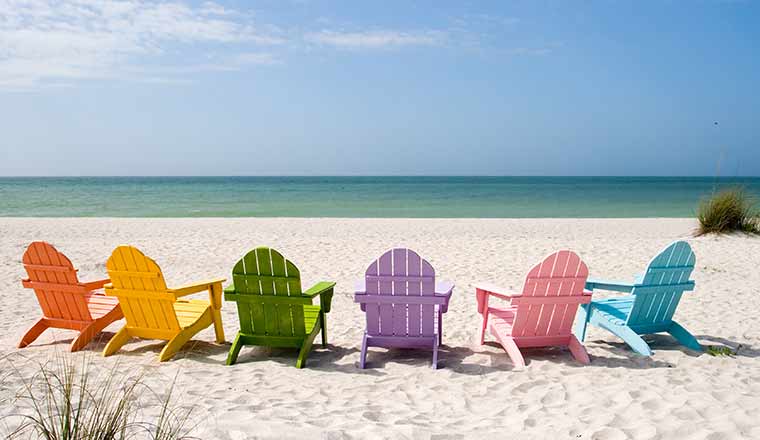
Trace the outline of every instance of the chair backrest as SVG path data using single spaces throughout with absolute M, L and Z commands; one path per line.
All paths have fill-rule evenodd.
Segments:
M 306 335 L 303 306 L 311 304 L 311 299 L 302 296 L 300 273 L 296 266 L 277 251 L 266 247 L 259 247 L 247 253 L 233 268 L 233 281 L 236 294 L 253 297 L 237 301 L 238 310 L 242 333 L 266 336 L 299 337 Z
M 77 276 L 76 270 L 69 259 L 49 243 L 37 241 L 30 244 L 24 254 L 22 260 L 29 279 L 24 285 L 33 289 L 45 318 L 80 321 L 88 321 L 92 320 L 85 298 L 87 289 L 80 285 Z
M 180 329 L 176 314 L 173 305 L 176 300 L 175 295 L 168 290 L 161 270 L 154 260 L 146 256 L 139 250 L 131 246 L 119 246 L 113 251 L 106 264 L 112 287 L 107 289 L 108 294 L 116 296 L 126 319 L 128 327 L 155 330 L 175 331 Z
M 583 294 L 588 274 L 588 268 L 574 252 L 567 250 L 562 250 L 548 256 L 530 270 L 526 278 L 521 297 L 512 299 L 512 304 L 518 307 L 512 328 L 512 337 L 566 336 L 571 334 L 571 330 L 578 306 L 583 300 Z
M 366 304 L 366 321 L 368 334 L 375 336 L 406 336 L 410 337 L 431 336 L 435 335 L 435 323 L 436 309 L 444 300 L 440 298 L 435 298 L 435 272 L 432 266 L 415 252 L 404 248 L 397 248 L 388 251 L 379 258 L 370 264 L 365 274 L 366 296 L 371 297 L 376 296 L 375 301 Z
M 627 326 L 656 326 L 670 323 L 684 291 L 694 289 L 694 282 L 689 279 L 695 264 L 695 255 L 687 242 L 683 241 L 676 241 L 668 246 L 651 260 L 641 280 L 633 288 L 634 301 L 627 320 Z

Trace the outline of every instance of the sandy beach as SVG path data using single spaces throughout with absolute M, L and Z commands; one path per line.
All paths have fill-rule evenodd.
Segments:
M 202 420 L 193 435 L 205 439 L 288 438 L 370 439 L 375 438 L 452 438 L 711 439 L 760 439 L 760 337 L 758 289 L 760 282 L 760 239 L 740 235 L 692 238 L 693 219 L 275 219 L 58 219 L 0 218 L 0 355 L 30 375 L 36 364 L 60 353 L 75 357 L 89 356 L 95 368 L 145 369 L 147 381 L 157 386 L 176 377 L 178 397 Z M 20 336 L 41 314 L 33 293 L 20 285 L 25 273 L 20 260 L 27 245 L 33 240 L 48 240 L 71 259 L 83 280 L 105 278 L 105 262 L 114 246 L 132 244 L 159 263 L 170 286 L 228 274 L 236 261 L 248 250 L 261 244 L 277 249 L 299 266 L 305 287 L 322 280 L 337 281 L 333 308 L 327 319 L 329 347 L 314 349 L 304 370 L 295 369 L 296 351 L 286 349 L 244 348 L 235 367 L 223 363 L 238 326 L 236 310 L 227 303 L 222 311 L 228 345 L 214 345 L 211 327 L 198 334 L 171 362 L 157 363 L 161 341 L 132 340 L 115 357 L 99 357 L 108 338 L 123 325 L 123 320 L 109 327 L 100 340 L 76 355 L 66 352 L 74 332 L 49 330 L 27 349 L 15 349 Z M 695 290 L 685 295 L 675 317 L 705 345 L 724 345 L 739 350 L 735 357 L 702 355 L 679 346 L 668 334 L 647 338 L 655 354 L 650 358 L 637 355 L 611 334 L 591 326 L 586 343 L 592 361 L 588 367 L 577 364 L 565 349 L 526 349 L 526 369 L 516 370 L 503 350 L 492 341 L 481 347 L 475 340 L 480 318 L 476 311 L 474 283 L 485 281 L 518 290 L 529 268 L 557 249 L 574 249 L 588 265 L 592 277 L 628 280 L 645 268 L 650 258 L 675 239 L 687 239 L 696 253 Z M 352 299 L 354 283 L 372 260 L 396 245 L 415 249 L 435 267 L 438 277 L 457 285 L 443 324 L 443 347 L 438 370 L 430 369 L 430 351 L 371 349 L 366 370 L 357 368 L 364 316 Z M 13 375 L 0 388 L 0 399 L 13 396 L 21 382 Z M 4 403 L 0 416 L 14 410 Z

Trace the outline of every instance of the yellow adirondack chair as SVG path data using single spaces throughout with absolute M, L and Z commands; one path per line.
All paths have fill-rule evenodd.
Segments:
M 195 334 L 213 324 L 215 329 L 217 343 L 223 343 L 225 339 L 221 320 L 222 286 L 225 278 L 214 279 L 172 289 L 167 287 L 160 268 L 154 261 L 132 246 L 118 246 L 105 264 L 112 283 L 105 285 L 105 295 L 118 297 L 127 324 L 108 342 L 102 355 L 108 356 L 116 352 L 132 337 L 167 340 L 169 341 L 160 353 L 159 361 L 167 361 Z M 180 297 L 205 290 L 209 291 L 209 301 L 180 299 Z

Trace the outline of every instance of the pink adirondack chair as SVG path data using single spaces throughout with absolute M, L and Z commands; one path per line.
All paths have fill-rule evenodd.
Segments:
M 110 281 L 109 279 L 83 283 L 78 280 L 76 270 L 68 258 L 47 242 L 32 242 L 23 255 L 23 263 L 29 278 L 21 281 L 23 286 L 34 290 L 43 315 L 24 335 L 18 345 L 20 349 L 31 343 L 48 328 L 56 328 L 76 330 L 81 333 L 71 342 L 70 351 L 80 350 L 95 336 L 111 323 L 123 317 L 117 298 L 108 297 L 97 290 Z
M 364 279 L 357 286 L 355 300 L 366 313 L 366 330 L 363 337 L 360 366 L 366 368 L 367 347 L 429 348 L 433 350 L 432 368 L 437 368 L 438 349 L 442 341 L 442 315 L 446 312 L 454 285 L 446 282 L 436 282 L 434 269 L 429 263 L 412 250 L 401 248 L 389 250 L 367 268 Z
M 502 289 L 488 285 L 476 285 L 476 294 L 478 311 L 483 318 L 480 341 L 483 345 L 487 326 L 517 367 L 525 367 L 525 362 L 519 348 L 526 347 L 567 346 L 577 361 L 583 364 L 589 364 L 590 360 L 584 347 L 573 334 L 571 330 L 579 304 L 585 304 L 591 302 L 591 292 L 584 289 L 589 270 L 577 254 L 567 250 L 563 250 L 548 256 L 528 273 L 522 292 L 518 294 L 509 293 Z M 488 303 L 491 296 L 510 301 L 506 307 L 493 307 Z

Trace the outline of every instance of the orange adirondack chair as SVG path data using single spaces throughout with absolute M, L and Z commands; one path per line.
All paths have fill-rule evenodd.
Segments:
M 76 330 L 81 333 L 71 342 L 71 352 L 78 351 L 88 344 L 93 338 L 112 322 L 124 318 L 117 299 L 106 296 L 96 291 L 111 280 L 107 279 L 85 283 L 78 281 L 76 270 L 68 258 L 47 242 L 32 242 L 23 255 L 23 263 L 28 275 L 27 279 L 22 280 L 23 286 L 34 290 L 43 315 L 25 334 L 18 345 L 20 349 L 33 342 L 48 328 L 56 328 Z

